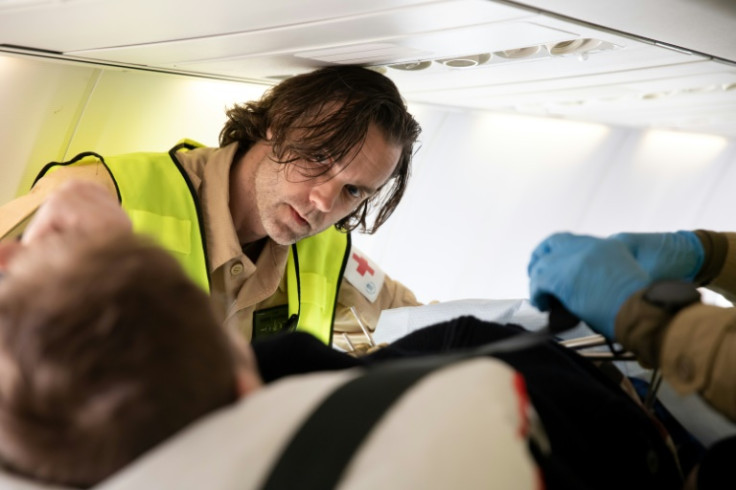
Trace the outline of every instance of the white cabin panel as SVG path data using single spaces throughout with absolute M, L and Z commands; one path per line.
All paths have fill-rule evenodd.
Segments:
M 0 145 L 3 149 L 3 157 L 0 165 L 0 202 L 3 203 L 28 190 L 40 166 L 28 167 L 29 162 L 46 162 L 63 160 L 76 128 L 77 122 L 100 73 L 98 68 L 58 62 L 46 62 L 38 59 L 0 53 Z

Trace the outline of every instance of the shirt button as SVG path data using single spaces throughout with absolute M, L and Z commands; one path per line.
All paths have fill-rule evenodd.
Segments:
M 691 359 L 684 356 L 680 356 L 677 360 L 675 365 L 675 369 L 678 377 L 683 381 L 687 382 L 691 382 L 694 378 L 695 373 L 695 369 Z
M 244 269 L 243 264 L 239 262 L 235 262 L 230 268 L 230 274 L 234 276 L 242 273 Z

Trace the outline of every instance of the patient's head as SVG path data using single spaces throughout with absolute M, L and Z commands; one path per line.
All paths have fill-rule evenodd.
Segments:
M 86 487 L 98 482 L 200 416 L 237 399 L 233 348 L 213 315 L 207 296 L 189 281 L 173 258 L 163 251 L 129 234 L 111 239 L 54 235 L 13 254 L 0 282 L 0 461 L 12 470 L 45 481 Z

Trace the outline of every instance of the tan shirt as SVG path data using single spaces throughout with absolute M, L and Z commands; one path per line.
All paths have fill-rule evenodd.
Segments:
M 675 316 L 642 300 L 643 291 L 639 291 L 625 302 L 616 319 L 615 336 L 625 348 L 635 353 L 642 364 L 648 367 L 659 366 L 665 379 L 681 394 L 698 393 L 715 408 L 732 420 L 736 420 L 736 308 L 723 308 L 711 305 L 698 304 L 682 309 Z M 725 295 L 732 302 L 736 297 L 736 233 L 725 233 L 727 247 L 719 250 L 706 247 L 706 262 L 713 259 L 714 254 L 726 254 L 719 261 L 720 269 L 707 287 Z
M 218 310 L 223 313 L 225 325 L 240 331 L 247 339 L 251 340 L 254 311 L 287 303 L 285 273 L 288 248 L 268 239 L 255 263 L 246 256 L 241 247 L 229 211 L 229 174 L 236 148 L 234 144 L 224 148 L 202 148 L 177 154 L 199 197 L 203 216 L 213 300 Z M 367 327 L 374 330 L 381 311 L 389 308 L 420 305 L 413 293 L 399 282 L 386 277 L 377 298 L 372 302 L 344 279 L 339 291 L 334 330 L 334 340 L 337 345 L 346 348 L 343 332 L 349 335 L 355 346 L 365 345 L 367 341 L 349 307 L 354 307 Z M 96 181 L 116 195 L 114 185 L 107 171 L 99 163 L 77 167 L 64 167 L 46 176 L 37 183 L 28 195 L 22 196 L 0 208 L 0 237 L 18 232 L 27 216 L 32 215 L 48 193 L 65 181 L 78 178 Z

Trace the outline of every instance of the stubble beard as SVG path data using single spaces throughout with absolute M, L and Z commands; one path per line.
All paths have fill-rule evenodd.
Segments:
M 271 174 L 261 166 L 255 177 L 256 183 L 254 187 L 255 199 L 261 225 L 268 237 L 278 244 L 288 246 L 310 235 L 309 231 L 301 233 L 292 228 L 293 217 L 291 216 L 292 206 L 281 199 L 276 189 L 280 189 L 278 172 Z M 263 161 L 261 165 L 274 164 L 270 161 Z

